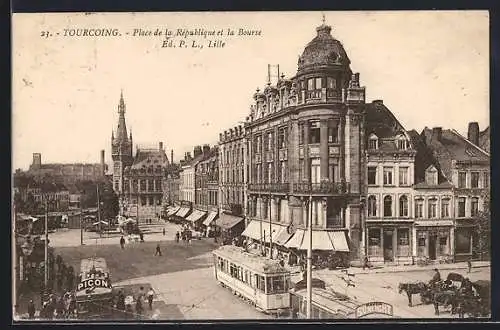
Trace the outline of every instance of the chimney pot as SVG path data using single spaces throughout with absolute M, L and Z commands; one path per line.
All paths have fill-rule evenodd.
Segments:
M 468 140 L 477 146 L 479 145 L 479 126 L 478 122 L 470 122 L 468 126 Z
M 434 127 L 432 130 L 432 136 L 434 140 L 440 141 L 442 136 L 442 127 Z
M 159 142 L 159 150 L 163 150 L 163 142 Z

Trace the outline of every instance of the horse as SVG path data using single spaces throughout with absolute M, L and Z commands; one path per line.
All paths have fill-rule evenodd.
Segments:
M 434 291 L 432 295 L 433 304 L 435 312 L 435 315 L 439 315 L 439 306 L 448 307 L 446 306 L 451 306 L 452 310 L 451 309 L 451 314 L 454 314 L 455 311 L 457 306 L 457 292 L 455 291 Z
M 428 288 L 427 284 L 423 282 L 419 282 L 415 283 L 400 283 L 398 287 L 399 294 L 403 294 L 403 290 L 407 295 L 409 303 L 409 306 L 412 307 L 412 295 L 415 294 L 422 294 L 422 292 L 425 292 Z

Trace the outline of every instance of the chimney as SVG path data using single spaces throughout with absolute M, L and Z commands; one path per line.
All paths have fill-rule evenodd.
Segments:
M 195 158 L 200 155 L 202 154 L 202 147 L 200 146 L 195 146 L 193 150 L 193 157 Z
M 159 142 L 159 149 L 160 151 L 163 150 L 163 142 Z
M 223 141 L 223 134 L 221 133 L 219 133 L 219 141 Z
M 105 150 L 101 150 L 100 155 L 100 160 L 101 166 L 102 176 L 105 176 Z
M 470 122 L 468 126 L 468 140 L 477 146 L 479 145 L 479 127 L 478 122 Z
M 33 163 L 32 165 L 34 169 L 39 169 L 41 166 L 41 153 L 33 153 Z
M 210 145 L 206 144 L 204 145 L 203 146 L 203 153 L 204 155 L 208 155 L 208 154 L 210 150 Z
M 174 163 L 173 158 L 173 150 L 171 150 L 171 164 L 173 164 Z
M 442 136 L 442 128 L 440 127 L 434 127 L 432 130 L 432 139 L 435 140 L 440 141 Z

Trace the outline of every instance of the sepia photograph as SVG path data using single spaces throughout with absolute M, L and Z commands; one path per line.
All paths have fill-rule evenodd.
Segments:
M 422 319 L 487 320 L 491 318 L 490 134 L 490 19 L 488 11 L 449 11 L 132 12 L 12 13 L 12 265 L 12 313 L 14 322 L 172 322 L 242 320 L 253 321 L 323 320 L 327 322 Z

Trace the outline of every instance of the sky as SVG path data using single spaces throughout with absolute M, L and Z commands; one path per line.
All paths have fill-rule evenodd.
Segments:
M 105 149 L 107 163 L 111 164 L 111 132 L 116 129 L 118 118 L 117 108 L 121 90 L 125 98 L 127 128 L 133 132 L 134 144 L 156 146 L 162 141 L 169 154 L 173 148 L 176 161 L 196 145 L 217 143 L 219 133 L 242 123 L 249 114 L 254 91 L 266 87 L 268 64 L 279 64 L 281 72 L 290 78 L 296 74 L 298 57 L 306 45 L 316 34 L 315 28 L 322 24 L 322 12 L 280 12 L 212 13 L 81 13 L 13 14 L 12 42 L 13 138 L 13 168 L 27 169 L 35 152 L 42 154 L 42 163 L 99 162 L 99 151 Z M 332 26 L 332 35 L 342 42 L 350 59 L 352 72 L 359 72 L 361 85 L 366 87 L 367 102 L 380 98 L 407 130 L 415 129 L 419 132 L 425 127 L 453 128 L 466 135 L 468 122 L 477 121 L 482 131 L 489 125 L 489 19 L 487 11 L 399 12 L 324 12 L 326 24 Z M 182 40 L 203 44 L 204 48 L 162 47 L 165 36 L 133 36 L 134 29 L 151 30 L 194 29 L 236 31 L 235 36 L 175 37 L 170 38 L 176 45 Z M 64 36 L 65 29 L 81 29 L 86 28 L 117 28 L 122 35 L 114 37 Z M 260 31 L 260 35 L 237 36 L 239 29 Z M 207 40 L 226 42 L 223 48 L 208 48 Z

